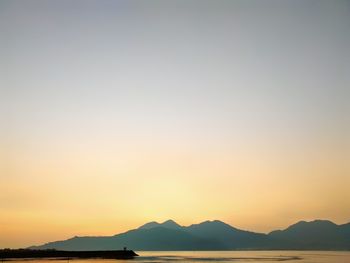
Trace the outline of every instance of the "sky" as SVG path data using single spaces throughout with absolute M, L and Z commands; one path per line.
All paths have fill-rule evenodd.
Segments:
M 76 236 L 95 235 L 113 235 L 139 226 L 149 221 L 173 219 L 183 226 L 217 218 L 238 228 L 267 233 L 273 229 L 284 228 L 300 220 L 329 219 L 341 225 L 350 221 L 350 1 L 281 0 L 141 1 L 78 0 L 74 1 L 14 0 L 0 0 L 0 247 L 23 247 Z

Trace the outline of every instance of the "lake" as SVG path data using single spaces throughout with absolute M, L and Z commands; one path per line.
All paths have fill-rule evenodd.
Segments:
M 350 263 L 350 252 L 316 251 L 197 251 L 159 251 L 161 252 L 154 251 L 152 252 L 146 251 L 135 252 L 141 256 L 139 256 L 132 260 L 117 260 L 118 263 L 127 262 L 129 263 L 133 261 L 140 263 L 184 262 L 206 263 L 210 261 L 223 263 L 230 262 L 247 262 L 251 263 L 258 262 L 262 262 L 266 263 L 273 262 L 282 262 L 317 263 Z M 60 263 L 73 261 L 75 263 L 107 263 L 116 262 L 116 260 L 92 259 L 59 260 L 46 260 L 30 260 L 30 262 L 51 263 Z M 27 260 L 11 260 L 11 262 L 21 263 L 29 261 Z

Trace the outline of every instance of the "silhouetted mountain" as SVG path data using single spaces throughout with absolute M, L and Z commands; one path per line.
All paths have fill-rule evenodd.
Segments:
M 341 228 L 344 233 L 345 234 L 346 234 L 350 236 L 350 223 L 345 224 L 339 226 L 341 227 Z
M 346 249 L 346 250 L 350 249 L 350 224 L 341 225 L 337 225 L 330 221 L 324 220 L 316 220 L 311 222 L 301 221 L 291 226 L 284 230 L 279 230 L 271 232 L 269 236 L 280 240 L 283 242 L 288 242 L 293 245 L 293 249 Z
M 181 226 L 174 221 L 172 220 L 168 220 L 164 222 L 160 225 L 163 227 L 171 229 L 180 229 L 183 227 Z
M 125 247 L 131 248 L 134 250 L 200 250 L 223 249 L 217 243 L 207 239 L 194 236 L 184 231 L 161 227 L 155 227 L 148 229 L 138 229 L 110 237 L 77 237 L 63 241 L 53 242 L 34 248 L 45 249 L 74 250 L 102 250 L 119 249 Z
M 272 241 L 264 234 L 251 232 L 238 229 L 218 220 L 213 221 L 206 221 L 202 223 L 192 225 L 186 228 L 186 232 L 187 231 L 192 234 L 197 236 L 209 238 L 217 241 L 224 245 L 225 249 L 257 249 L 268 248 L 272 247 Z
M 42 249 L 77 250 L 108 250 L 119 249 L 126 247 L 135 250 L 235 250 L 240 249 L 244 250 L 255 249 L 310 249 L 327 250 L 331 249 L 346 250 L 350 249 L 350 223 L 342 225 L 337 225 L 329 221 L 318 220 L 310 222 L 301 221 L 291 226 L 284 230 L 273 231 L 268 234 L 256 233 L 238 229 L 218 220 L 212 221 L 206 221 L 199 224 L 194 224 L 187 227 L 179 225 L 171 219 L 162 223 L 152 222 L 146 224 L 138 228 L 124 233 L 106 237 L 76 237 L 62 241 L 51 242 L 41 246 L 31 248 Z

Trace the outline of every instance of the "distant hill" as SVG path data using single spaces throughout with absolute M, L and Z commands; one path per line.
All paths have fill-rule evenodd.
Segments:
M 291 226 L 284 230 L 279 230 L 271 232 L 268 236 L 275 238 L 284 242 L 288 242 L 291 244 L 291 248 L 300 249 L 318 249 L 333 250 L 331 249 L 339 250 L 350 250 L 350 224 L 338 225 L 330 221 L 324 220 L 316 220 L 311 222 L 301 221 Z
M 350 223 L 342 225 L 337 225 L 330 221 L 322 220 L 317 220 L 310 222 L 301 221 L 283 230 L 277 230 L 267 234 L 252 232 L 238 229 L 218 220 L 212 221 L 206 221 L 201 223 L 188 226 L 181 226 L 172 220 L 168 220 L 162 223 L 152 222 L 143 225 L 136 229 L 123 233 L 112 236 L 90 237 L 75 237 L 67 240 L 51 242 L 40 246 L 35 246 L 30 248 L 41 249 L 78 250 L 106 250 L 119 249 L 126 247 L 137 251 L 148 250 L 243 250 L 292 249 L 307 250 L 311 249 L 318 250 L 350 250 Z
M 207 221 L 199 224 L 195 224 L 185 228 L 185 230 L 193 235 L 214 240 L 222 245 L 224 250 L 245 249 L 258 249 L 267 248 L 272 244 L 268 237 L 264 234 L 251 232 L 238 229 L 218 220 L 213 221 Z

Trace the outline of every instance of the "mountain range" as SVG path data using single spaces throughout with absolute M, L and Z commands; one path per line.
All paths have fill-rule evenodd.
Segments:
M 137 251 L 194 250 L 350 250 L 350 223 L 339 225 L 327 220 L 317 220 L 309 222 L 303 221 L 294 224 L 283 230 L 277 230 L 266 234 L 247 231 L 236 228 L 218 220 L 204 222 L 187 226 L 181 226 L 172 220 L 168 220 L 162 223 L 152 222 L 145 224 L 136 229 L 112 236 L 96 236 L 74 237 L 67 240 L 51 242 L 43 245 L 30 247 L 37 249 L 82 250 L 110 250 L 119 249 L 126 247 Z

